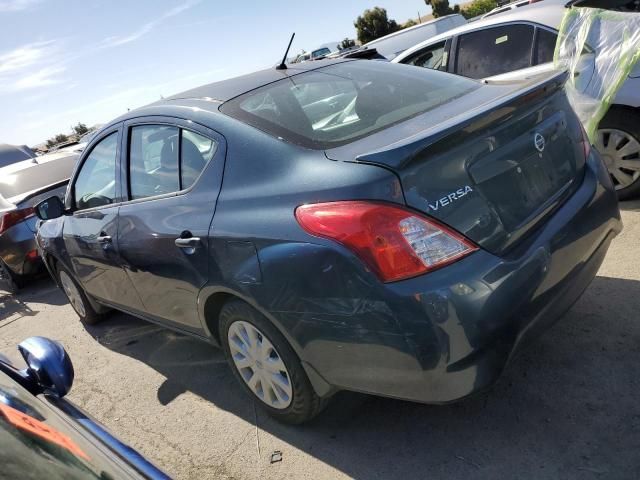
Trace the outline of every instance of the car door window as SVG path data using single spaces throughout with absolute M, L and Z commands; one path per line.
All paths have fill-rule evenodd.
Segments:
M 445 49 L 445 42 L 441 42 L 422 50 L 408 58 L 404 63 L 421 67 L 439 70 L 446 70 L 447 64 Z
M 477 79 L 505 73 L 520 69 L 529 67 L 531 63 L 531 54 L 533 43 L 534 27 L 529 25 L 503 25 L 461 35 L 458 40 L 456 67 L 456 73 L 468 77 Z
M 81 209 L 103 206 L 113 203 L 115 199 L 115 191 L 116 161 L 118 142 L 118 136 L 116 132 L 101 140 L 92 150 L 84 162 L 76 179 L 73 190 L 76 208 Z
M 178 155 L 179 128 L 170 126 L 145 125 L 131 128 L 129 160 L 129 175 L 131 198 L 136 199 L 175 192 L 180 189 L 179 180 Z
M 188 130 L 181 130 L 181 146 L 180 151 L 181 173 L 181 189 L 189 188 L 195 181 L 205 167 L 213 157 L 218 147 L 218 143 L 208 138 Z
M 541 64 L 548 63 L 553 61 L 554 53 L 557 40 L 557 34 L 550 31 L 539 28 L 537 38 L 536 64 Z

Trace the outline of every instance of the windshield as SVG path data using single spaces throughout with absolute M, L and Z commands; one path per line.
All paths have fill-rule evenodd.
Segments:
M 340 146 L 428 111 L 478 88 L 479 84 L 466 78 L 410 66 L 361 60 L 336 64 L 309 72 L 289 77 L 242 95 L 224 104 L 221 108 L 222 112 L 283 139 L 309 148 L 322 149 Z
M 315 51 L 312 53 L 312 57 L 315 58 L 326 55 L 330 53 L 331 53 L 330 49 L 325 47 L 325 48 L 320 49 Z
M 29 159 L 33 157 L 29 152 L 20 148 L 9 145 L 0 145 L 0 168 L 25 160 Z

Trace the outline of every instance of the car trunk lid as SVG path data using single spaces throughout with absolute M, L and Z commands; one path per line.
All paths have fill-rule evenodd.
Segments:
M 556 73 L 543 79 L 531 82 L 488 85 L 426 114 L 354 143 L 325 152 L 329 159 L 377 164 L 393 171 L 400 177 L 407 205 L 423 212 L 454 228 L 482 247 L 496 254 L 503 253 L 516 243 L 558 206 L 578 187 L 582 178 L 585 160 L 581 126 L 568 103 L 563 87 L 567 74 Z

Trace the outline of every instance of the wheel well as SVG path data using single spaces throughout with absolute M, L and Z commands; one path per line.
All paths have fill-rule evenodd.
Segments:
M 233 299 L 237 298 L 232 294 L 224 292 L 219 292 L 211 295 L 207 298 L 204 308 L 204 314 L 207 327 L 212 335 L 218 343 L 220 343 L 219 332 L 219 316 L 224 304 Z

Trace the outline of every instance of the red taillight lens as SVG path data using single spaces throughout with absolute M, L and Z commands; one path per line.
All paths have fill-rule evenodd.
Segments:
M 295 214 L 300 225 L 310 234 L 331 239 L 345 245 L 357 255 L 385 282 L 401 280 L 434 270 L 457 260 L 478 249 L 465 238 L 436 222 L 399 207 L 380 203 L 360 201 L 344 201 L 327 203 L 304 205 L 297 208 Z
M 0 215 L 0 234 L 4 233 L 6 230 L 27 218 L 28 218 L 34 215 L 34 211 L 33 207 L 29 207 L 29 208 L 14 210 Z

